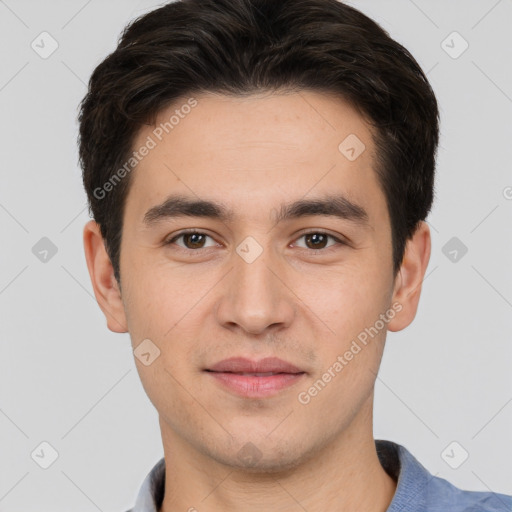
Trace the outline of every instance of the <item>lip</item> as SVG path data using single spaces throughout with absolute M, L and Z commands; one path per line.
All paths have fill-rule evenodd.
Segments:
M 302 379 L 306 372 L 292 364 L 278 358 L 270 357 L 257 361 L 241 357 L 233 357 L 219 362 L 204 371 L 224 388 L 238 395 L 248 398 L 255 398 L 270 397 L 295 384 Z M 272 374 L 270 375 L 254 375 L 256 374 Z
M 281 359 L 274 357 L 268 357 L 257 361 L 242 357 L 233 357 L 221 361 L 206 370 L 217 372 L 248 373 L 265 373 L 269 372 L 280 373 L 287 373 L 292 374 L 300 373 L 304 372 L 294 365 Z

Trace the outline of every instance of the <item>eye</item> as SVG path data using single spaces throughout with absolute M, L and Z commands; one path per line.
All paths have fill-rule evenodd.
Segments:
M 296 240 L 305 239 L 305 249 L 318 250 L 322 251 L 331 247 L 337 243 L 339 244 L 346 245 L 342 240 L 328 233 L 320 231 L 313 231 L 303 234 Z M 334 243 L 327 245 L 330 238 Z
M 189 230 L 191 231 L 183 232 L 173 237 L 165 242 L 165 245 L 175 244 L 179 247 L 186 249 L 201 249 L 213 246 L 215 245 L 215 242 L 208 246 L 204 244 L 207 239 L 211 239 L 213 241 L 212 237 L 204 233 L 197 231 Z M 183 245 L 176 243 L 178 239 L 183 239 Z
M 216 244 L 212 237 L 203 232 L 192 230 L 182 232 L 165 241 L 163 245 L 170 245 L 174 244 L 180 248 L 186 250 L 197 250 L 215 246 Z M 321 231 L 312 231 L 303 234 L 295 240 L 304 239 L 304 245 L 295 244 L 301 248 L 307 249 L 315 255 L 315 251 L 324 252 L 328 249 L 339 244 L 343 245 L 347 245 L 344 241 L 328 233 Z M 212 240 L 210 244 L 206 245 L 208 239 Z M 177 242 L 182 239 L 182 243 Z M 329 244 L 329 239 L 332 242 Z

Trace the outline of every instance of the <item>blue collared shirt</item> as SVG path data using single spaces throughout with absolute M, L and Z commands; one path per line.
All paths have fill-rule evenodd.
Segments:
M 384 440 L 375 440 L 377 452 L 381 464 L 388 474 L 397 481 L 397 487 L 393 498 L 386 512 L 512 512 L 512 496 L 497 493 L 461 490 L 444 479 L 433 475 L 403 446 L 393 442 Z M 165 480 L 165 463 L 163 457 L 153 468 L 144 481 L 137 497 L 135 507 L 127 512 L 158 512 L 164 496 Z

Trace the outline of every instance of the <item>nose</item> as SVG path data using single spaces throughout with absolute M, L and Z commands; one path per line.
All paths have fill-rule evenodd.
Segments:
M 288 327 L 292 323 L 295 313 L 295 309 L 293 301 L 294 296 L 286 279 L 284 267 L 280 265 L 277 257 L 271 258 L 269 249 L 265 249 L 255 260 L 245 259 L 237 253 L 233 253 L 233 270 L 226 276 L 228 280 L 216 308 L 216 319 L 223 327 L 233 330 L 238 328 L 247 333 L 255 335 L 263 333 L 271 329 L 276 330 Z

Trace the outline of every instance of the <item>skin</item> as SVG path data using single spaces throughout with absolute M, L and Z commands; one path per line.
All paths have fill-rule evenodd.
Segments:
M 121 290 L 115 279 L 97 224 L 91 220 L 84 228 L 85 255 L 96 297 L 112 332 L 130 332 L 133 348 L 148 338 L 161 350 L 160 356 L 147 366 L 135 360 L 144 389 L 158 411 L 166 464 L 166 491 L 161 511 L 294 511 L 386 511 L 397 486 L 380 465 L 375 448 L 372 425 L 374 386 L 388 330 L 397 332 L 410 324 L 415 316 L 431 249 L 429 227 L 423 221 L 407 244 L 400 272 L 393 276 L 390 219 L 374 167 L 375 151 L 369 126 L 356 110 L 340 99 L 312 91 L 288 93 L 266 93 L 242 98 L 211 94 L 195 95 L 198 105 L 136 166 L 125 209 L 120 262 Z M 203 369 L 234 355 L 257 359 L 273 355 L 290 362 L 306 372 L 300 382 L 268 398 L 244 398 L 225 390 Z M 281 204 L 301 199 L 320 198 L 332 193 L 343 194 L 368 211 L 368 226 L 331 216 L 315 215 L 274 222 Z M 172 194 L 221 202 L 234 211 L 230 221 L 197 217 L 176 217 L 146 227 L 143 221 L 145 213 Z M 310 388 L 347 351 L 358 334 L 390 310 L 395 303 L 402 308 L 307 405 L 299 402 L 297 394 Z M 337 147 L 349 134 L 355 134 L 367 147 L 358 158 L 350 162 Z M 249 264 L 235 250 L 248 235 L 262 247 L 262 254 Z M 325 232 L 347 243 L 329 239 L 317 250 L 304 230 Z M 191 227 L 209 236 L 198 241 L 183 236 L 167 246 L 163 243 Z M 133 147 L 139 148 L 155 128 L 143 126 Z M 167 120 L 186 98 L 161 112 L 156 124 Z M 254 444 L 252 460 L 241 459 L 238 451 Z

